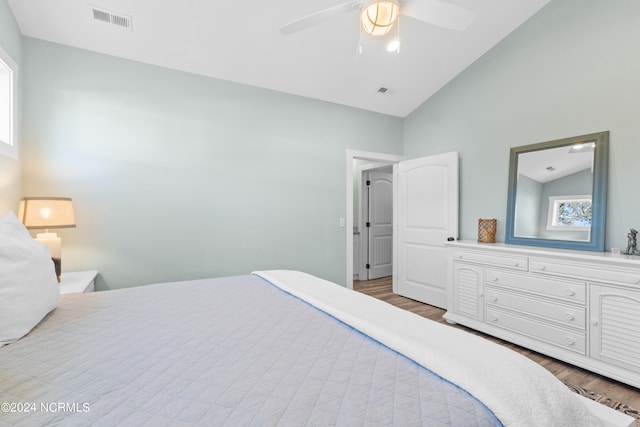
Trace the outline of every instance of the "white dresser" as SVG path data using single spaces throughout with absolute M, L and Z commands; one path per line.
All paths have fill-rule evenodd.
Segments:
M 443 318 L 452 323 L 458 323 L 640 388 L 640 257 L 501 244 L 484 244 L 471 241 L 446 242 L 449 250 L 447 311 Z

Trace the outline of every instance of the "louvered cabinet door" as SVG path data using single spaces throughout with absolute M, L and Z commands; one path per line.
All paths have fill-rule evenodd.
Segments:
M 453 264 L 453 311 L 458 314 L 480 321 L 484 321 L 483 292 L 483 282 L 484 268 L 481 266 L 470 264 L 455 262 Z
M 590 327 L 590 357 L 636 372 L 640 373 L 640 290 L 617 288 L 612 286 L 598 285 L 590 285 L 590 310 L 589 315 Z

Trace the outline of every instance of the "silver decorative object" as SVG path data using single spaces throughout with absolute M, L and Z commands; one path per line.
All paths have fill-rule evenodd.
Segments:
M 626 250 L 623 254 L 630 255 L 640 255 L 640 251 L 637 248 L 637 238 L 638 230 L 632 228 L 627 235 L 628 239 L 628 244 Z

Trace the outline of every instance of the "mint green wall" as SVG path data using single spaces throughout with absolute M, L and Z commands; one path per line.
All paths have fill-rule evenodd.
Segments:
M 402 150 L 402 119 L 171 70 L 24 37 L 24 195 L 51 195 L 73 197 L 78 228 L 59 231 L 63 241 L 63 270 L 100 269 L 99 289 L 116 288 L 155 282 L 249 273 L 255 269 L 290 268 L 304 270 L 339 283 L 344 283 L 346 229 L 339 227 L 339 217 L 346 217 L 345 148 L 400 154 Z
M 7 210 L 12 210 L 17 213 L 18 203 L 21 192 L 21 173 L 19 160 L 0 155 L 0 216 L 4 214 Z M 21 68 L 22 58 L 22 38 L 19 29 L 6 0 L 0 0 L 0 45 L 8 55 L 10 55 L 14 62 Z M 18 95 L 18 105 L 21 105 L 20 93 Z M 20 140 L 18 140 L 18 146 L 20 150 Z M 17 137 L 20 138 L 19 132 Z
M 504 241 L 509 153 L 510 147 L 607 130 L 611 131 L 606 239 L 605 248 L 625 247 L 629 227 L 640 227 L 640 197 L 637 191 L 640 153 L 640 36 L 640 3 L 636 0 L 554 0 L 536 15 L 476 62 L 405 119 L 405 155 L 411 158 L 458 149 L 461 159 L 461 182 L 460 223 L 461 239 L 475 239 L 477 235 L 477 219 L 496 217 L 499 222 L 497 239 Z
M 517 214 L 514 223 L 515 230 L 514 235 L 521 237 L 527 237 L 538 238 L 540 229 L 541 196 L 543 187 L 541 183 L 524 175 L 519 175 L 516 190 L 516 198 L 517 202 L 516 209 Z

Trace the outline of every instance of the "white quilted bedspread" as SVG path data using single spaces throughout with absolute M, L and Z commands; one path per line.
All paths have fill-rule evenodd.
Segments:
M 233 426 L 368 425 L 491 426 L 500 424 L 493 414 L 469 394 L 343 323 L 254 276 L 235 277 L 154 285 L 106 292 L 63 296 L 57 308 L 24 339 L 0 349 L 0 401 L 13 404 L 0 414 L 0 425 L 41 426 Z
M 338 318 L 466 390 L 487 405 L 505 426 L 557 427 L 591 427 L 602 426 L 601 421 L 588 410 L 577 395 L 569 391 L 566 386 L 540 365 L 509 349 L 467 332 L 446 326 L 326 281 L 302 272 L 281 270 L 255 273 L 286 291 L 301 298 L 320 309 Z

